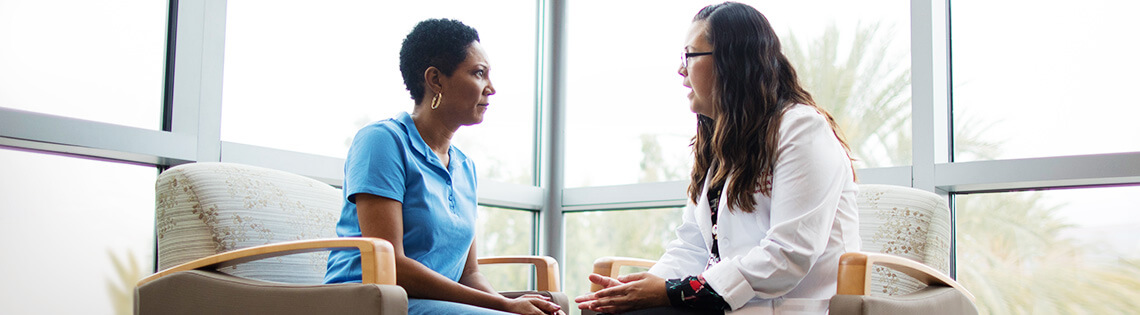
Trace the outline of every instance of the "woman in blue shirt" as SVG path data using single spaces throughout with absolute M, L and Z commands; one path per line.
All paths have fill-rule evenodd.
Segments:
M 346 159 L 343 191 L 346 200 L 336 232 L 342 237 L 377 237 L 391 241 L 396 253 L 397 283 L 409 294 L 409 314 L 500 314 L 504 312 L 522 314 L 540 314 L 561 313 L 558 305 L 534 296 L 509 299 L 497 293 L 478 270 L 474 231 L 477 207 L 475 167 L 461 151 L 449 144 L 458 127 L 480 123 L 489 104 L 488 97 L 496 92 L 489 78 L 490 67 L 476 30 L 458 21 L 445 19 L 430 19 L 419 23 L 405 39 L 400 52 L 400 67 L 405 83 L 415 103 L 413 112 L 367 125 L 356 134 Z M 330 253 L 325 283 L 359 282 L 361 278 L 360 253 L 354 250 L 343 250 Z

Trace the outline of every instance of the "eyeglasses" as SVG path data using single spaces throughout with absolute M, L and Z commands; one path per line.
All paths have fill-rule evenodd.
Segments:
M 684 53 L 682 63 L 683 67 L 687 69 L 688 67 L 688 59 L 694 57 L 700 56 L 709 55 L 713 54 L 713 52 L 691 52 L 687 53 Z

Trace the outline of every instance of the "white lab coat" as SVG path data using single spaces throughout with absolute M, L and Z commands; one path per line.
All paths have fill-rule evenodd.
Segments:
M 728 192 L 722 192 L 718 212 L 718 230 L 721 261 L 705 270 L 712 244 L 710 210 L 707 197 L 707 182 L 696 204 L 689 203 L 684 210 L 683 222 L 676 230 L 677 238 L 667 246 L 666 252 L 649 272 L 667 279 L 702 274 L 711 288 L 722 296 L 732 309 L 728 314 L 827 314 L 828 299 L 835 294 L 838 259 L 844 252 L 859 250 L 858 220 L 855 196 L 857 191 L 848 157 L 823 116 L 809 106 L 797 105 L 785 112 L 779 128 L 778 158 L 772 181 L 771 197 L 754 192 L 755 211 L 750 214 L 727 206 Z

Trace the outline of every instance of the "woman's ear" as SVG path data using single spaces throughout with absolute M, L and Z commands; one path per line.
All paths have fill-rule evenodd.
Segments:
M 431 66 L 426 69 L 424 73 L 424 80 L 425 92 L 429 93 L 429 96 L 433 96 L 442 92 L 443 89 L 441 81 L 442 73 L 437 67 Z

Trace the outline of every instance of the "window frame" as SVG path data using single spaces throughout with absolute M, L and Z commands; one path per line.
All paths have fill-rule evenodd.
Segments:
M 153 166 L 161 169 L 185 163 L 215 161 L 241 163 L 277 169 L 315 178 L 331 185 L 341 185 L 343 159 L 220 141 L 221 94 L 225 35 L 226 0 L 171 0 L 164 107 L 163 130 L 150 130 L 0 107 L 0 146 Z M 950 0 L 911 0 L 912 132 L 912 165 L 856 170 L 862 183 L 910 186 L 947 196 L 963 193 L 1140 184 L 1140 152 L 1132 152 L 968 162 L 953 162 L 950 44 Z M 539 6 L 535 15 L 537 63 L 535 105 L 535 168 L 533 186 L 484 181 L 479 187 L 480 205 L 527 210 L 535 213 L 534 253 L 551 256 L 562 262 L 564 256 L 563 213 L 577 211 L 596 211 L 685 206 L 684 181 L 576 188 L 564 188 L 565 137 L 560 131 L 565 129 L 566 11 L 567 0 L 536 0 Z M 951 276 L 955 273 L 952 259 Z

